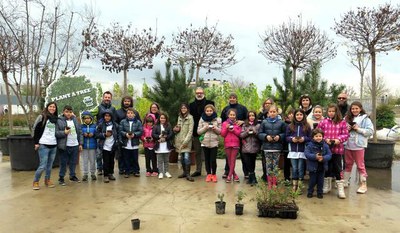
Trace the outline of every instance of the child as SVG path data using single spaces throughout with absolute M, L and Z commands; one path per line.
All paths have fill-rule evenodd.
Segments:
M 140 177 L 140 168 L 139 164 L 138 159 L 139 140 L 143 132 L 141 121 L 137 119 L 134 111 L 132 107 L 128 107 L 126 113 L 126 118 L 121 121 L 119 125 L 119 133 L 121 145 L 121 154 L 124 160 L 125 168 L 125 173 L 124 177 L 129 179 L 129 174 L 133 173 L 135 177 Z
M 154 114 L 149 113 L 145 118 L 144 122 L 143 133 L 141 137 L 142 142 L 143 140 L 143 145 L 145 152 L 146 173 L 146 177 L 153 176 L 153 177 L 158 176 L 157 160 L 156 155 L 154 149 L 155 143 L 152 137 L 152 132 L 154 124 L 156 120 L 156 118 Z
M 242 154 L 246 162 L 247 170 L 249 173 L 249 178 L 246 184 L 255 185 L 257 182 L 255 172 L 256 158 L 258 153 L 260 149 L 260 142 L 257 136 L 260 126 L 256 118 L 256 111 L 248 111 L 247 119 L 243 125 L 242 130 L 240 134 L 240 138 L 242 138 Z
M 268 116 L 261 124 L 260 129 L 258 134 L 258 138 L 263 142 L 262 149 L 264 153 L 266 160 L 267 179 L 268 183 L 268 188 L 276 187 L 277 183 L 278 169 L 278 165 L 279 157 L 283 148 L 283 141 L 285 137 L 286 124 L 278 118 L 278 109 L 276 105 L 271 105 L 268 112 Z
M 302 182 L 304 178 L 304 165 L 306 158 L 304 154 L 305 146 L 310 140 L 311 133 L 311 129 L 308 123 L 304 110 L 300 109 L 296 109 L 294 112 L 294 116 L 291 123 L 287 126 L 286 131 L 286 140 L 289 144 L 289 151 L 288 158 L 291 159 L 292 169 L 293 191 L 297 191 L 298 187 L 302 187 Z
M 320 105 L 316 105 L 313 109 L 313 110 L 312 114 L 308 115 L 307 120 L 312 130 L 316 128 L 319 123 L 324 119 L 323 113 L 323 109 Z
M 192 183 L 194 180 L 190 174 L 190 169 L 191 163 L 190 158 L 190 154 L 192 146 L 192 138 L 194 122 L 193 117 L 189 112 L 189 106 L 184 103 L 180 105 L 180 109 L 177 123 L 173 130 L 175 133 L 175 144 L 176 152 L 181 155 L 181 161 L 183 172 L 178 178 L 185 178 Z
M 82 120 L 81 129 L 83 137 L 83 149 L 81 155 L 81 167 L 83 174 L 82 181 L 88 181 L 89 166 L 90 167 L 91 179 L 96 180 L 97 179 L 95 174 L 96 168 L 95 159 L 96 161 L 96 155 L 97 141 L 95 138 L 96 126 L 93 122 L 93 117 L 89 111 L 82 112 Z
M 365 147 L 366 148 L 368 144 L 368 138 L 373 134 L 374 130 L 373 124 L 367 115 L 361 103 L 355 100 L 350 106 L 350 110 L 347 114 L 346 119 L 347 124 L 350 131 L 350 136 L 348 141 L 345 147 L 345 167 L 344 180 L 346 187 L 350 178 L 351 170 L 355 161 L 358 171 L 360 175 L 360 180 L 361 184 L 356 193 L 363 194 L 367 192 L 367 186 L 366 182 L 367 174 L 365 167 L 364 158 Z
M 152 137 L 156 143 L 154 148 L 157 155 L 157 163 L 159 171 L 158 179 L 163 179 L 164 175 L 168 178 L 172 177 L 169 171 L 169 154 L 172 148 L 172 143 L 171 141 L 173 137 L 173 132 L 169 123 L 168 122 L 168 116 L 164 113 L 160 112 L 158 122 L 155 126 L 152 131 Z
M 216 158 L 218 150 L 218 141 L 219 143 L 218 137 L 221 133 L 221 119 L 217 117 L 216 108 L 211 104 L 205 105 L 204 111 L 201 116 L 197 130 L 198 135 L 202 135 L 201 145 L 203 149 L 205 158 L 205 164 L 207 175 L 206 182 L 217 182 L 217 178 L 216 173 L 217 165 Z
M 331 158 L 331 152 L 327 143 L 323 140 L 324 132 L 318 128 L 313 130 L 311 134 L 312 138 L 311 142 L 307 144 L 304 152 L 307 159 L 307 168 L 309 172 L 310 177 L 308 190 L 307 197 L 312 199 L 315 185 L 317 185 L 317 197 L 321 199 L 323 198 L 323 192 L 324 174 L 328 167 L 328 162 Z
M 236 122 L 236 109 L 230 109 L 227 111 L 228 119 L 222 123 L 221 132 L 221 136 L 224 137 L 224 145 L 229 167 L 228 175 L 226 179 L 226 183 L 230 183 L 232 179 L 232 175 L 235 182 L 240 182 L 239 178 L 235 172 L 236 157 L 240 147 L 240 142 L 239 135 L 240 137 L 241 128 Z
M 78 154 L 82 149 L 83 136 L 81 130 L 81 126 L 73 114 L 71 105 L 66 105 L 63 110 L 63 116 L 58 119 L 56 127 L 56 132 L 57 144 L 59 152 L 60 159 L 59 182 L 60 185 L 65 186 L 66 184 L 64 178 L 66 171 L 67 163 L 69 167 L 69 177 L 70 181 L 78 182 L 79 184 L 80 180 L 76 177 L 76 173 L 75 171 L 78 160 Z
M 324 193 L 328 193 L 331 189 L 332 179 L 333 175 L 336 179 L 336 183 L 338 190 L 338 194 L 337 194 L 340 199 L 344 199 L 346 198 L 344 190 L 344 182 L 342 178 L 342 159 L 344 152 L 344 144 L 348 139 L 349 135 L 346 123 L 342 118 L 340 110 L 336 104 L 329 104 L 327 110 L 327 117 L 319 123 L 317 127 L 321 129 L 324 133 L 324 139 L 326 143 L 330 146 L 332 154 L 332 158 L 328 164 L 328 170 L 325 175 L 324 184 Z
M 104 119 L 97 127 L 96 134 L 96 138 L 98 138 L 98 148 L 102 151 L 103 167 L 103 172 L 104 180 L 103 178 L 104 183 L 109 183 L 110 180 L 114 181 L 115 179 L 114 174 L 113 176 L 114 170 L 114 162 L 115 152 L 117 148 L 118 134 L 117 130 L 118 126 L 113 120 L 113 115 L 111 110 L 107 109 L 103 112 L 102 118 Z
M 291 183 L 291 161 L 289 157 L 288 159 L 289 149 L 289 143 L 285 140 L 283 140 L 283 147 L 282 154 L 284 157 L 284 173 L 285 185 L 289 186 Z M 288 125 L 292 122 L 294 115 L 294 111 L 293 109 L 289 109 L 287 114 L 285 118 L 284 116 L 284 121 L 286 125 Z
M 41 176 L 44 170 L 45 172 L 45 186 L 50 188 L 54 188 L 55 186 L 51 181 L 50 177 L 53 164 L 56 155 L 57 145 L 57 140 L 55 136 L 55 131 L 57 120 L 58 113 L 57 108 L 57 104 L 54 102 L 49 102 L 41 115 L 38 116 L 35 122 L 34 131 L 34 136 L 35 150 L 38 150 L 39 159 L 40 163 L 35 173 L 33 183 L 33 190 L 40 190 L 39 181 Z

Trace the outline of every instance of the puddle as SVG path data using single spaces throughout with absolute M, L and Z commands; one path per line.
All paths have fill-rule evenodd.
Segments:
M 390 169 L 381 169 L 367 168 L 368 178 L 368 186 L 383 190 L 392 190 L 398 192 L 400 192 L 400 161 L 393 161 L 392 168 Z

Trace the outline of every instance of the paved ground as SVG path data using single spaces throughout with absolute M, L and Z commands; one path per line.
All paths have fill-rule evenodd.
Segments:
M 213 183 L 204 183 L 204 177 L 199 178 L 193 183 L 175 177 L 180 173 L 176 164 L 170 166 L 173 178 L 160 180 L 154 177 L 126 178 L 118 176 L 116 181 L 105 185 L 100 178 L 97 182 L 79 183 L 68 183 L 66 187 L 57 186 L 53 189 L 43 188 L 37 192 L 30 189 L 34 172 L 20 172 L 12 171 L 6 157 L 0 165 L 0 182 L 2 186 L 0 196 L 0 232 L 97 232 L 132 232 L 130 219 L 141 218 L 140 232 L 186 232 L 190 233 L 219 232 L 365 232 L 400 232 L 399 210 L 400 206 L 400 163 L 395 161 L 393 170 L 377 170 L 369 169 L 369 189 L 366 195 L 356 194 L 356 184 L 352 184 L 346 192 L 348 198 L 344 200 L 337 199 L 334 190 L 322 200 L 316 198 L 308 199 L 303 194 L 297 202 L 300 208 L 298 220 L 259 218 L 255 201 L 250 200 L 254 197 L 255 189 L 243 183 L 227 184 L 223 182 Z M 245 211 L 243 216 L 235 216 L 234 211 L 235 195 L 236 190 L 244 190 L 248 195 L 245 199 Z M 216 215 L 214 204 L 220 191 L 226 194 L 227 210 L 225 215 Z M 218 160 L 220 175 L 224 161 Z M 141 155 L 140 161 L 143 168 L 144 159 Z M 58 169 L 53 169 L 53 175 L 57 175 Z M 260 163 L 257 168 L 260 175 Z M 237 165 L 241 167 L 239 160 Z

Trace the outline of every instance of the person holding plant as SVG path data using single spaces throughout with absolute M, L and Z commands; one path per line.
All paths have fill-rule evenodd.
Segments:
M 46 106 L 42 113 L 37 118 L 35 122 L 33 139 L 35 144 L 34 149 L 38 150 L 39 160 L 39 166 L 36 171 L 34 176 L 33 185 L 33 190 L 40 190 L 39 181 L 44 170 L 45 172 L 45 186 L 50 188 L 54 188 L 55 186 L 51 181 L 51 172 L 54 160 L 56 155 L 57 145 L 57 140 L 55 134 L 55 130 L 58 117 L 57 105 L 56 102 L 49 102 Z
M 283 121 L 278 118 L 278 109 L 276 105 L 271 105 L 268 112 L 268 117 L 261 123 L 259 132 L 258 137 L 262 142 L 262 149 L 266 158 L 267 177 L 268 187 L 270 190 L 272 187 L 276 187 L 277 183 L 278 169 L 278 165 L 279 157 L 283 148 L 283 143 L 285 136 L 286 125 Z
M 168 178 L 172 177 L 169 171 L 169 155 L 172 148 L 172 139 L 174 135 L 171 127 L 168 121 L 168 117 L 166 113 L 160 112 L 159 119 L 152 131 L 152 137 L 156 143 L 154 149 L 157 155 L 157 163 L 159 171 L 158 179 L 163 179 L 164 175 Z
M 302 183 L 304 178 L 304 165 L 306 158 L 304 154 L 305 146 L 310 140 L 311 132 L 311 128 L 308 123 L 306 117 L 304 110 L 300 109 L 296 109 L 294 112 L 294 116 L 291 122 L 286 129 L 286 140 L 289 144 L 289 149 L 288 158 L 291 159 L 292 169 L 293 191 L 297 191 L 298 187 L 302 187 Z
M 358 171 L 360 175 L 360 182 L 361 184 L 356 193 L 363 194 L 367 192 L 367 182 L 366 184 L 367 174 L 364 159 L 365 148 L 367 147 L 368 143 L 368 139 L 374 132 L 374 128 L 372 122 L 369 118 L 360 102 L 356 101 L 350 104 L 350 108 L 345 119 L 347 123 L 347 127 L 350 132 L 350 136 L 348 141 L 345 146 L 345 162 L 344 183 L 347 188 L 350 177 L 351 170 L 355 161 Z
M 256 160 L 257 154 L 260 150 L 260 142 L 257 136 L 260 126 L 256 118 L 256 111 L 248 111 L 247 119 L 242 126 L 242 130 L 240 134 L 240 138 L 242 139 L 242 146 L 241 151 L 246 162 L 247 170 L 249 174 L 248 184 L 253 185 L 257 183 L 255 172 Z
M 82 119 L 81 130 L 83 137 L 83 149 L 81 155 L 81 167 L 83 174 L 82 181 L 88 181 L 89 168 L 90 170 L 92 180 L 97 180 L 96 173 L 95 175 L 96 169 L 96 155 L 97 141 L 95 137 L 96 130 L 96 126 L 93 122 L 93 117 L 89 111 L 84 111 L 81 116 Z
M 319 123 L 317 127 L 324 131 L 324 138 L 325 142 L 329 145 L 332 153 L 332 158 L 328 164 L 328 170 L 325 175 L 324 184 L 324 193 L 328 193 L 331 189 L 332 177 L 336 177 L 336 183 L 338 190 L 338 197 L 342 199 L 346 198 L 344 190 L 344 181 L 342 178 L 342 159 L 344 152 L 344 144 L 348 139 L 349 135 L 346 123 L 342 118 L 341 114 L 337 105 L 332 103 L 328 105 L 327 112 L 327 117 Z
M 156 119 L 154 114 L 148 113 L 144 120 L 144 122 L 143 133 L 141 137 L 143 144 L 145 156 L 146 170 L 146 177 L 153 176 L 153 177 L 158 176 L 157 159 L 154 149 L 155 145 L 155 141 L 152 137 L 152 132 Z
M 216 169 L 217 171 L 217 164 L 216 160 L 218 149 L 218 141 L 219 143 L 218 137 L 221 133 L 221 119 L 217 117 L 216 108 L 211 104 L 207 104 L 205 107 L 198 124 L 197 133 L 198 135 L 202 135 L 201 145 L 204 152 L 205 160 L 205 166 L 207 174 L 206 178 L 206 182 L 217 182 Z
M 316 105 L 313 109 L 312 114 L 308 115 L 307 120 L 312 130 L 316 128 L 320 122 L 324 119 L 323 113 L 323 109 L 320 105 Z
M 192 146 L 192 142 L 193 128 L 194 123 L 193 116 L 189 112 L 189 106 L 185 103 L 180 104 L 180 109 L 177 123 L 174 127 L 173 130 L 175 134 L 175 138 L 174 140 L 177 153 L 181 155 L 181 162 L 183 173 L 177 178 L 185 178 L 189 181 L 192 182 L 195 180 L 191 177 L 190 170 L 191 163 L 190 158 L 190 154 Z
M 224 144 L 225 152 L 227 156 L 229 170 L 228 174 L 226 178 L 226 183 L 230 183 L 232 181 L 232 177 L 235 182 L 240 182 L 239 178 L 235 171 L 236 159 L 237 154 L 239 151 L 240 145 L 240 141 L 239 137 L 241 132 L 241 127 L 237 123 L 236 113 L 237 113 L 236 109 L 231 109 L 227 111 L 228 119 L 222 123 L 221 131 L 221 135 L 224 139 Z
M 310 143 L 308 143 L 305 149 L 304 153 L 307 159 L 307 169 L 309 172 L 310 177 L 307 196 L 308 198 L 312 198 L 315 186 L 317 184 L 317 198 L 322 199 L 323 197 L 323 192 L 324 174 L 328 167 L 328 162 L 331 158 L 331 151 L 327 143 L 323 140 L 324 136 L 324 132 L 318 128 L 313 130 L 311 135 L 312 139 Z

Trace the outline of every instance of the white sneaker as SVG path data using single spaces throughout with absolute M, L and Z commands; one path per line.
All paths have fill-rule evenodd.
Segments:
M 163 179 L 163 173 L 159 173 L 158 177 L 159 179 Z
M 166 172 L 165 175 L 167 178 L 171 178 L 173 176 L 168 172 Z

